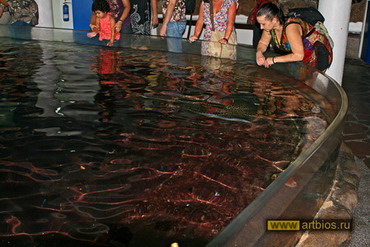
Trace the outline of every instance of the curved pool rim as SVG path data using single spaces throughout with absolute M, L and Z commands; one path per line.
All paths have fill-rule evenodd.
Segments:
M 341 131 L 343 127 L 344 119 L 348 109 L 348 99 L 342 87 L 331 78 L 320 72 L 304 66 L 300 63 L 292 63 L 290 64 L 276 64 L 270 68 L 284 75 L 296 78 L 297 81 L 303 82 L 321 95 L 331 106 L 332 112 L 328 114 L 330 123 L 324 133 L 299 155 L 295 161 L 271 183 L 268 187 L 207 245 L 208 247 L 218 246 L 273 246 L 269 244 L 278 239 L 290 246 L 297 242 L 303 232 L 293 232 L 277 235 L 266 231 L 266 219 L 278 219 L 295 216 L 289 212 L 300 211 L 298 202 L 302 196 L 313 183 L 323 182 L 326 186 L 320 196 L 322 202 L 327 196 L 332 185 L 332 178 L 335 171 L 335 164 L 337 159 L 339 147 L 342 141 Z M 5 37 L 28 40 L 71 42 L 86 45 L 103 45 L 96 39 L 90 39 L 86 37 L 87 31 L 79 30 L 15 26 L 0 25 L 0 37 Z M 131 48 L 134 40 L 144 41 L 147 50 L 168 52 L 167 43 L 172 39 L 155 36 L 123 35 L 124 41 L 114 47 Z M 236 46 L 237 62 L 255 64 L 255 51 L 249 46 Z M 182 53 L 200 55 L 201 41 L 191 43 L 184 39 L 178 39 L 172 38 L 173 41 L 181 43 Z M 317 211 L 323 203 L 314 203 L 313 207 L 305 208 L 305 212 L 300 219 L 313 219 Z M 308 71 L 304 76 L 297 76 L 295 72 L 301 69 Z M 297 186 L 287 186 L 289 181 L 294 181 Z M 319 171 L 324 171 L 320 173 L 320 182 L 316 177 Z

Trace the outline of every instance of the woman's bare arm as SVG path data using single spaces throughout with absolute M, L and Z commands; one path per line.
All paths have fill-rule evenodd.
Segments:
M 262 35 L 258 43 L 256 51 L 256 62 L 258 65 L 262 65 L 265 63 L 266 59 L 264 55 L 263 55 L 264 53 L 267 49 L 270 43 L 271 39 L 272 38 L 270 33 L 267 31 L 263 31 Z
M 230 37 L 232 33 L 234 26 L 236 15 L 237 6 L 235 2 L 233 2 L 230 6 L 227 13 L 228 17 L 227 26 L 224 36 L 224 39 L 222 39 L 218 42 L 222 43 L 227 44 L 228 40 Z
M 204 19 L 204 7 L 202 3 L 200 6 L 198 18 L 195 26 L 195 30 L 193 35 L 189 38 L 190 41 L 194 41 L 198 39 L 202 31 L 204 22 L 203 17 Z
M 291 49 L 292 52 L 286 55 L 279 56 L 273 57 L 265 58 L 264 65 L 265 67 L 269 68 L 272 64 L 277 63 L 293 62 L 302 61 L 304 57 L 304 48 L 302 38 L 302 29 L 300 25 L 298 24 L 292 23 L 286 27 L 286 33 Z
M 115 30 L 116 30 L 115 25 L 116 23 L 114 18 L 110 15 L 109 14 L 109 18 L 111 29 L 111 35 L 110 40 L 107 44 L 107 46 L 113 46 L 114 42 L 115 34 L 116 33 Z
M 151 20 L 152 18 L 152 27 L 155 28 L 157 27 L 159 22 L 158 21 L 158 11 L 157 0 L 151 0 L 151 12 L 152 16 Z
M 304 48 L 302 38 L 302 29 L 300 25 L 298 24 L 291 24 L 286 27 L 286 33 L 291 49 L 292 53 L 283 56 L 279 56 L 274 58 L 275 63 L 278 62 L 291 62 L 302 61 L 304 57 Z
M 120 32 L 122 28 L 122 24 L 126 19 L 129 15 L 131 7 L 130 2 L 129 0 L 121 0 L 124 8 L 122 13 L 115 25 L 116 31 L 116 32 Z
M 166 36 L 167 29 L 167 25 L 171 19 L 172 16 L 174 11 L 175 6 L 178 0 L 169 0 L 168 7 L 167 5 L 166 13 L 164 14 L 162 26 L 160 30 L 160 36 Z

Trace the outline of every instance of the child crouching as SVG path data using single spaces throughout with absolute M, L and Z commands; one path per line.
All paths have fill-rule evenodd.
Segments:
M 114 27 L 115 25 L 115 21 L 111 14 L 109 13 L 110 9 L 108 2 L 105 0 L 94 0 L 93 4 L 92 5 L 92 10 L 94 13 L 95 17 L 95 21 L 91 22 L 96 24 L 95 25 L 91 24 L 90 27 L 92 31 L 86 35 L 90 38 L 94 37 L 99 34 L 99 40 L 109 40 L 109 41 L 106 46 L 113 46 L 114 42 L 114 40 L 119 40 L 120 38 L 120 33 L 116 32 Z

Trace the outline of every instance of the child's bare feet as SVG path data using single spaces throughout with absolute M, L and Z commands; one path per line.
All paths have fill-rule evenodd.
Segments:
M 92 38 L 96 36 L 98 34 L 95 32 L 89 32 L 88 34 L 87 32 L 87 37 Z

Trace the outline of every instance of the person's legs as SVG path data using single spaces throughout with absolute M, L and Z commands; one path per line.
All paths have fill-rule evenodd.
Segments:
M 186 21 L 181 21 L 177 22 L 177 28 L 179 37 L 182 37 L 184 33 L 186 26 Z
M 186 21 L 175 21 L 173 22 L 169 22 L 167 27 L 167 31 L 166 33 L 167 37 L 168 51 L 172 52 L 181 53 L 182 51 L 182 41 L 181 39 L 185 29 L 186 25 Z
M 134 34 L 141 34 L 150 35 L 151 33 L 151 9 L 150 2 L 152 1 L 146 0 L 130 0 L 131 6 L 131 12 L 130 16 L 131 22 L 131 26 Z
M 167 31 L 166 35 L 169 37 L 183 38 L 182 37 L 182 36 L 184 32 L 186 25 L 186 21 L 172 21 L 168 23 Z

